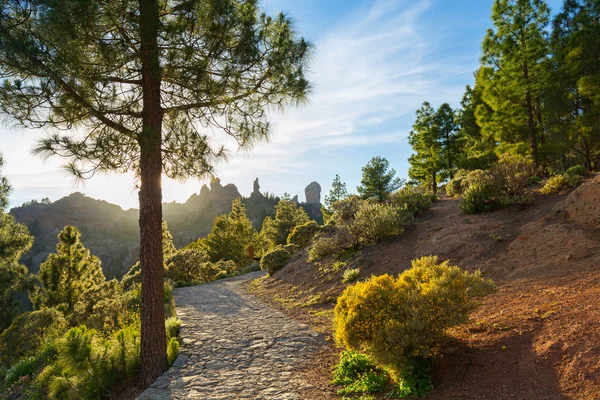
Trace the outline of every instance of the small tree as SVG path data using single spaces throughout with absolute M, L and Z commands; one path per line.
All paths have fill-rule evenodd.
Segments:
M 358 193 L 364 198 L 374 197 L 380 202 L 385 201 L 390 193 L 402 186 L 403 182 L 400 178 L 396 177 L 396 171 L 393 169 L 389 169 L 389 162 L 386 158 L 379 157 L 373 157 L 362 169 L 362 176 L 361 185 L 357 187 Z
M 346 183 L 342 182 L 340 177 L 337 173 L 332 183 L 332 187 L 328 195 L 325 196 L 325 205 L 328 209 L 335 202 L 347 198 L 349 194 L 347 193 Z
M 269 135 L 267 111 L 270 106 L 284 107 L 302 102 L 311 90 L 304 73 L 311 45 L 296 35 L 289 18 L 283 15 L 271 18 L 260 11 L 255 0 L 187 1 L 129 0 L 104 2 L 65 0 L 61 1 L 2 1 L 0 14 L 0 110 L 24 126 L 35 128 L 50 126 L 65 130 L 78 127 L 66 135 L 54 135 L 41 141 L 36 151 L 45 156 L 57 155 L 70 160 L 66 168 L 82 180 L 103 172 L 134 172 L 139 179 L 140 221 L 140 256 L 142 268 L 141 335 L 141 383 L 149 386 L 167 367 L 163 299 L 163 258 L 161 242 L 162 202 L 161 175 L 182 180 L 211 173 L 215 162 L 225 155 L 223 147 L 213 147 L 202 129 L 210 127 L 230 135 L 240 146 L 248 148 Z
M 101 268 L 101 261 L 89 252 L 80 241 L 80 233 L 74 226 L 68 225 L 58 235 L 59 242 L 56 248 L 56 253 L 50 254 L 45 262 L 41 264 L 38 276 L 41 286 L 32 294 L 31 299 L 36 309 L 44 307 L 55 307 L 67 315 L 71 314 L 78 299 L 88 289 L 105 282 L 105 278 Z
M 215 263 L 222 260 L 235 262 L 239 268 L 246 266 L 250 261 L 248 255 L 248 248 L 252 243 L 254 232 L 252 225 L 246 214 L 245 206 L 239 198 L 233 201 L 232 206 L 232 211 L 227 215 L 222 215 L 215 218 L 211 232 L 202 242 L 203 247 L 205 248 L 210 258 L 211 262 Z
M 261 231 L 261 235 L 274 247 L 277 245 L 283 245 L 287 244 L 287 239 L 293 228 L 306 223 L 310 221 L 310 218 L 304 209 L 298 206 L 298 204 L 290 200 L 285 199 L 280 200 L 276 207 L 276 215 L 274 219 L 267 217 L 264 221 Z

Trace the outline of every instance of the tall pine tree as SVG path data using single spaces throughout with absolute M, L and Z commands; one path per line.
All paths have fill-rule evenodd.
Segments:
M 139 0 L 105 1 L 54 0 L 22 1 L 0 0 L 0 110 L 28 128 L 53 127 L 72 132 L 46 138 L 40 142 L 37 152 L 45 156 L 58 155 L 69 160 L 68 169 L 82 179 L 104 172 L 133 172 L 139 177 L 140 235 L 140 256 L 142 268 L 141 335 L 141 382 L 149 386 L 167 367 L 163 298 L 164 273 L 161 234 L 162 212 L 161 175 L 179 179 L 211 173 L 215 162 L 224 156 L 222 147 L 212 147 L 204 128 L 210 127 L 233 137 L 240 146 L 248 147 L 269 136 L 267 111 L 270 106 L 284 107 L 302 102 L 311 90 L 304 74 L 311 46 L 296 35 L 289 18 L 282 14 L 272 18 L 260 12 L 256 0 L 199 0 L 179 1 Z
M 442 140 L 442 134 L 439 125 L 438 116 L 435 110 L 428 102 L 424 102 L 422 106 L 416 113 L 416 120 L 413 126 L 413 130 L 409 134 L 409 142 L 413 149 L 414 153 L 409 159 L 410 167 L 408 173 L 409 177 L 413 182 L 421 184 L 427 184 L 430 189 L 433 193 L 437 193 L 437 185 L 439 178 L 439 173 L 445 168 L 444 151 Z
M 536 165 L 540 162 L 538 147 L 543 138 L 541 111 L 541 94 L 546 78 L 544 64 L 549 52 L 548 47 L 547 28 L 549 21 L 549 9 L 543 0 L 495 0 L 492 13 L 493 29 L 489 29 L 483 43 L 482 67 L 479 72 L 478 81 L 483 87 L 483 99 L 491 108 L 491 113 L 479 112 L 479 122 L 484 132 L 500 141 L 512 143 L 526 142 Z
M 342 182 L 340 177 L 337 173 L 332 183 L 332 187 L 328 195 L 325 196 L 325 207 L 329 207 L 337 201 L 342 200 L 348 197 L 349 195 L 346 187 L 346 183 Z

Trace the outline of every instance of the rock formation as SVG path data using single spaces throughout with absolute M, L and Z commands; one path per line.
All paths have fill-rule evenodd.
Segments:
M 317 182 L 313 181 L 305 188 L 305 191 L 306 203 L 313 203 L 320 204 L 321 187 Z

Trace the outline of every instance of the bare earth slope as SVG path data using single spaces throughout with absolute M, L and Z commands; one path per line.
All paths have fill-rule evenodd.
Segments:
M 481 308 L 473 314 L 469 324 L 451 332 L 451 340 L 444 355 L 434 365 L 434 382 L 436 387 L 427 399 L 600 399 L 600 202 L 600 177 L 588 180 L 572 193 L 537 197 L 535 205 L 525 208 L 513 208 L 469 217 L 460 211 L 456 200 L 441 200 L 403 235 L 364 251 L 362 258 L 355 262 L 363 277 L 373 274 L 397 274 L 410 266 L 410 260 L 423 255 L 436 255 L 468 270 L 479 269 L 498 284 L 500 292 L 484 300 Z M 332 309 L 336 298 L 345 286 L 341 282 L 341 271 L 333 272 L 331 259 L 315 265 L 307 263 L 302 253 L 282 270 L 260 285 L 253 285 L 254 292 L 278 305 L 285 311 L 325 332 L 330 332 Z M 327 387 L 328 365 L 315 372 L 315 380 L 321 379 L 321 387 Z M 321 364 L 329 365 L 335 361 L 337 349 L 323 354 Z

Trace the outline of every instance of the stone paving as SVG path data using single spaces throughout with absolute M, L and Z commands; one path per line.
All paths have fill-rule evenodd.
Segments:
M 179 356 L 172 367 L 149 388 L 139 396 L 138 400 L 195 399 L 268 399 L 297 400 L 304 399 L 302 392 L 311 387 L 294 372 L 309 364 L 312 357 L 326 342 L 322 336 L 265 304 L 246 292 L 240 287 L 241 283 L 262 276 L 262 271 L 197 286 L 175 289 L 175 298 L 178 317 L 183 321 L 181 335 L 182 343 Z

